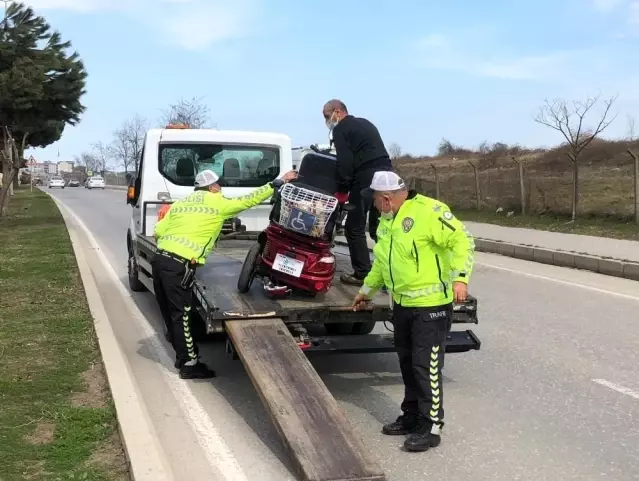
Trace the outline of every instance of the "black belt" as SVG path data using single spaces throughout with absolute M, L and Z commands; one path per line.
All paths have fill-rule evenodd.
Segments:
M 190 261 L 182 257 L 167 251 L 163 250 L 157 250 L 155 253 L 173 260 L 179 263 L 184 266 L 185 270 L 181 283 L 181 287 L 184 289 L 190 289 L 193 285 L 195 280 L 195 276 L 197 264 Z
M 167 251 L 163 250 L 158 250 L 157 249 L 156 254 L 166 257 L 181 263 L 182 264 L 188 264 L 191 262 L 187 259 Z

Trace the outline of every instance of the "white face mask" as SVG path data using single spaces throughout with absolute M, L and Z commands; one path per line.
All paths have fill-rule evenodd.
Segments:
M 394 219 L 395 215 L 395 214 L 392 210 L 388 212 L 381 212 L 380 215 L 383 218 L 387 220 L 391 220 Z
M 335 113 L 334 111 L 330 118 L 325 121 L 326 125 L 329 131 L 333 132 L 332 131 L 338 123 L 338 122 L 334 117 Z
M 395 214 L 392 209 L 393 208 L 389 206 L 390 208 L 388 212 L 386 212 L 382 210 L 380 210 L 380 215 L 383 219 L 390 220 L 394 219 L 395 215 Z

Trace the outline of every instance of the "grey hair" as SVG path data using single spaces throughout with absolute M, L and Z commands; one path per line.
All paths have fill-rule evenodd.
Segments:
M 391 195 L 391 196 L 406 192 L 408 191 L 407 185 L 403 185 L 401 188 L 393 190 L 387 191 L 376 191 L 376 193 L 384 195 L 385 194 Z
M 346 106 L 341 100 L 335 99 L 331 99 L 333 100 L 329 100 L 324 106 L 324 109 L 329 109 L 332 111 L 336 111 L 334 110 L 340 109 L 346 113 L 348 113 L 348 111 Z

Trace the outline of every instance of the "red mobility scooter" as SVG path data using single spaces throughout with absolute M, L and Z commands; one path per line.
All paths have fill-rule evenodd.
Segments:
M 339 204 L 334 194 L 337 188 L 336 179 L 336 156 L 316 150 L 304 156 L 298 171 L 298 178 L 284 185 L 273 197 L 269 225 L 258 237 L 258 242 L 248 251 L 238 281 L 238 290 L 242 293 L 248 292 L 255 278 L 259 277 L 263 282 L 266 293 L 271 297 L 285 296 L 293 292 L 312 296 L 326 292 L 330 289 L 336 269 L 336 260 L 331 251 L 336 229 L 341 223 L 341 219 L 349 209 L 349 205 Z

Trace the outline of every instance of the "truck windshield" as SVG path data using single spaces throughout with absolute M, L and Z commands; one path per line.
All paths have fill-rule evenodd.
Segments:
M 195 175 L 204 170 L 211 170 L 222 178 L 220 183 L 222 187 L 257 187 L 265 184 L 273 180 L 280 174 L 280 162 L 279 147 L 236 145 L 225 145 L 206 143 L 194 143 L 184 144 L 162 143 L 159 148 L 159 170 L 164 177 L 174 184 L 181 186 L 193 186 L 195 181 Z

